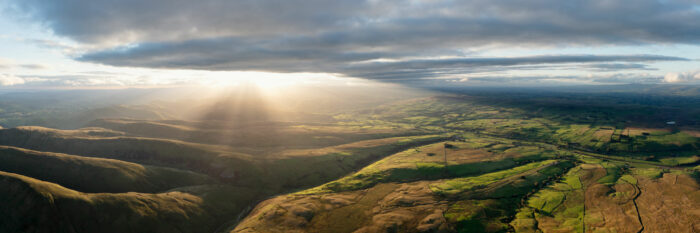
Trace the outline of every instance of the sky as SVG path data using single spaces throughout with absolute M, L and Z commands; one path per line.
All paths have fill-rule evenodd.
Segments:
M 369 82 L 402 84 L 412 86 L 524 86 L 591 84 L 700 84 L 700 0 L 473 0 L 469 1 L 411 0 L 302 0 L 148 0 L 0 0 L 0 88 L 100 88 L 159 87 L 191 85 L 235 85 L 239 82 L 254 82 L 269 86 L 332 82 L 350 85 Z

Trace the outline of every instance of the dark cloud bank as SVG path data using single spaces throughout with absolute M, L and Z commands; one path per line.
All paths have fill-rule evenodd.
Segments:
M 682 61 L 686 58 L 649 55 L 553 55 L 514 57 L 487 57 L 484 52 L 471 55 L 471 51 L 487 51 L 491 48 L 550 48 L 554 47 L 656 44 L 698 44 L 700 40 L 700 2 L 692 0 L 619 0 L 534 0 L 415 1 L 343 0 L 331 1 L 309 0 L 206 0 L 200 1 L 178 0 L 84 0 L 57 0 L 51 1 L 15 0 L 13 9 L 43 23 L 57 34 L 97 48 L 79 56 L 77 60 L 120 66 L 217 70 L 249 70 L 283 72 L 327 72 L 372 79 L 402 79 L 436 77 L 490 70 L 520 69 L 526 66 L 541 65 L 545 67 L 574 64 L 600 71 L 631 70 L 648 70 L 647 63 L 663 61 Z

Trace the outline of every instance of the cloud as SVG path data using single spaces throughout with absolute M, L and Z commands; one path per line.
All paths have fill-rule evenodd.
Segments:
M 225 36 L 268 36 L 272 34 L 294 34 L 335 27 L 368 9 L 367 1 L 345 0 L 332 1 L 318 0 L 243 0 L 239 1 L 215 0 L 192 1 L 188 0 L 152 0 L 148 1 L 134 0 L 115 1 L 111 0 L 61 0 L 48 2 L 39 0 L 14 0 L 13 9 L 31 17 L 50 27 L 56 34 L 66 36 L 85 43 L 127 43 L 147 41 L 181 40 Z
M 609 84 L 657 84 L 663 82 L 663 77 L 659 75 L 650 74 L 642 73 L 614 73 L 616 74 L 600 75 L 590 75 L 586 79 L 596 83 Z
M 402 84 L 419 87 L 433 87 L 437 88 L 450 87 L 481 86 L 534 86 L 557 85 L 603 84 L 656 84 L 663 81 L 663 77 L 658 75 L 648 74 L 623 73 L 592 75 L 594 74 L 579 75 L 500 75 L 488 73 L 483 74 L 459 76 L 452 78 L 426 79 L 414 79 L 402 81 Z
M 30 70 L 44 69 L 47 68 L 46 66 L 39 64 L 24 63 L 24 64 L 18 62 L 13 60 L 9 59 L 0 58 L 0 69 L 7 69 L 18 68 Z
M 587 68 L 597 71 L 611 71 L 632 70 L 658 70 L 654 68 L 650 68 L 647 64 L 633 63 L 602 63 L 600 64 L 595 64 L 584 66 Z
M 11 68 L 16 67 L 16 62 L 10 59 L 5 59 L 7 58 L 0 57 L 0 69 L 7 69 Z
M 287 72 L 318 72 L 343 74 L 349 76 L 373 79 L 420 78 L 483 71 L 495 66 L 513 69 L 533 69 L 537 67 L 521 67 L 527 65 L 579 63 L 625 62 L 689 61 L 687 58 L 651 55 L 551 55 L 520 57 L 468 57 L 425 59 L 405 59 L 393 61 L 371 61 L 376 59 L 391 58 L 399 59 L 413 53 L 408 52 L 351 50 L 342 47 L 328 48 L 323 46 L 337 46 L 327 40 L 313 41 L 300 38 L 280 40 L 261 40 L 251 41 L 232 38 L 203 40 L 168 43 L 146 43 L 134 47 L 118 48 L 85 54 L 77 60 L 95 62 L 120 66 L 181 69 L 222 70 L 241 70 Z M 634 65 L 626 64 L 608 65 L 604 64 L 596 64 L 598 69 L 632 69 Z M 637 64 L 638 69 L 647 69 Z
M 668 83 L 685 83 L 695 81 L 700 81 L 700 71 L 690 71 L 692 72 L 688 72 L 674 73 L 676 72 L 667 73 L 664 77 L 664 81 Z
M 395 56 L 384 52 L 370 52 L 354 51 L 342 52 L 342 48 L 332 48 L 320 41 L 309 41 L 302 39 L 271 39 L 265 40 L 230 38 L 221 38 L 168 43 L 145 43 L 132 47 L 122 47 L 85 54 L 77 59 L 83 61 L 88 61 L 120 66 L 150 67 L 159 68 L 181 68 L 211 70 L 259 70 L 283 72 L 318 71 L 332 69 L 340 64 L 377 58 Z
M 447 74 L 466 73 L 477 71 L 494 71 L 494 69 L 488 67 L 499 67 L 495 70 L 514 69 L 521 69 L 534 68 L 526 65 L 558 64 L 575 63 L 579 64 L 584 63 L 617 62 L 643 62 L 666 61 L 688 61 L 688 59 L 677 57 L 650 55 L 607 55 L 603 56 L 589 55 L 549 55 L 547 56 L 509 57 L 460 58 L 421 60 L 413 60 L 394 62 L 375 62 L 353 66 L 350 73 L 363 77 L 386 78 L 402 78 L 439 76 Z M 592 66 L 620 69 L 625 68 L 629 68 L 629 64 L 617 64 L 593 64 Z M 369 73 L 361 73 L 365 70 L 369 71 Z
M 113 87 L 132 86 L 147 85 L 150 79 L 139 79 L 138 77 L 126 76 L 122 74 L 101 74 L 97 73 L 91 74 L 79 74 L 51 75 L 22 75 L 0 74 L 0 86 L 17 86 L 43 88 L 48 87 L 52 88 L 61 87 Z
M 156 78 L 148 75 L 141 75 L 118 73 L 102 72 L 97 71 L 93 72 L 83 72 L 66 74 L 52 75 L 20 75 L 15 77 L 25 80 L 23 83 L 18 83 L 15 85 L 21 85 L 25 87 L 44 88 L 61 88 L 84 87 L 133 87 L 156 86 L 172 86 L 194 84 L 193 79 L 183 79 L 176 77 L 172 77 L 164 78 L 160 77 Z
M 25 80 L 23 78 L 17 77 L 13 75 L 4 74 L 0 74 L 0 86 L 11 86 L 23 84 L 25 83 Z
M 33 38 L 35 39 L 22 39 L 22 40 L 35 45 L 42 48 L 58 51 L 68 55 L 74 55 L 78 54 L 83 51 L 82 50 L 75 46 L 60 41 L 54 40 L 43 39 L 39 39 Z
M 400 40 L 424 44 L 440 41 L 451 43 L 490 43 L 529 42 L 535 44 L 545 44 L 553 42 L 575 42 L 584 43 L 661 41 L 666 42 L 697 43 L 700 33 L 695 22 L 700 21 L 700 13 L 692 9 L 699 4 L 695 1 L 676 1 L 638 0 L 634 1 L 578 0 L 567 1 L 549 0 L 522 1 L 510 0 L 436 1 L 422 1 L 340 0 L 336 1 L 314 0 L 243 0 L 239 1 L 217 0 L 192 1 L 186 0 L 125 0 L 121 1 L 105 0 L 57 0 L 53 1 L 29 0 L 15 0 L 14 8 L 27 14 L 51 27 L 55 33 L 88 43 L 119 42 L 130 43 L 148 41 L 176 41 L 207 38 L 230 37 L 249 37 L 266 38 L 287 35 L 321 35 L 338 34 L 353 41 L 365 43 L 383 44 Z
M 287 72 L 311 72 L 334 73 L 352 77 L 382 80 L 429 78 L 479 72 L 495 72 L 509 70 L 522 70 L 591 69 L 598 71 L 638 70 L 651 70 L 645 63 L 669 61 L 691 61 L 687 58 L 644 54 L 632 55 L 547 55 L 516 57 L 462 57 L 440 58 L 403 58 L 413 53 L 386 51 L 347 51 L 342 48 L 326 49 L 321 41 L 311 42 L 302 39 L 294 40 L 263 40 L 254 42 L 230 39 L 204 40 L 169 43 L 147 43 L 135 47 L 106 50 L 84 55 L 77 60 L 131 67 L 143 67 L 177 69 L 226 70 Z M 391 57 L 393 61 L 375 61 Z M 575 64 L 588 64 L 583 66 L 568 67 Z
M 26 69 L 36 70 L 40 69 L 44 69 L 48 68 L 44 65 L 38 64 L 20 64 L 19 67 Z
M 274 72 L 320 72 L 372 79 L 401 79 L 443 77 L 480 72 L 511 70 L 561 69 L 576 64 L 581 68 L 599 72 L 626 70 L 651 71 L 648 63 L 666 61 L 685 61 L 683 58 L 648 55 L 557 55 L 514 57 L 476 57 L 463 51 L 488 51 L 493 48 L 554 48 L 572 46 L 604 46 L 654 44 L 700 44 L 700 13 L 697 0 L 619 0 L 535 0 L 531 1 L 501 0 L 446 1 L 320 0 L 204 0 L 200 1 L 180 0 L 81 0 L 9 0 L 15 13 L 36 20 L 52 30 L 54 34 L 72 39 L 80 43 L 80 49 L 62 44 L 38 41 L 51 47 L 80 52 L 76 60 L 118 66 L 181 69 L 269 71 Z

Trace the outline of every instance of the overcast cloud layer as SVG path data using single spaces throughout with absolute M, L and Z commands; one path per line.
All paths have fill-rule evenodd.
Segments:
M 540 0 L 523 1 L 509 0 L 427 1 L 336 0 L 332 1 L 308 0 L 204 0 L 200 1 L 180 0 L 52 0 L 13 0 L 13 10 L 45 25 L 57 35 L 73 39 L 89 50 L 75 57 L 76 60 L 119 66 L 184 69 L 221 70 L 246 70 L 284 72 L 324 72 L 371 79 L 404 79 L 427 78 L 509 70 L 543 70 L 572 68 L 595 71 L 650 70 L 648 64 L 667 61 L 688 61 L 683 57 L 660 56 L 652 54 L 626 54 L 606 55 L 584 54 L 545 54 L 511 57 L 489 56 L 491 49 L 524 48 L 534 49 L 576 46 L 604 46 L 658 44 L 686 44 L 697 45 L 700 41 L 700 0 Z M 656 77 L 669 83 L 695 79 L 696 74 L 680 74 L 676 77 Z

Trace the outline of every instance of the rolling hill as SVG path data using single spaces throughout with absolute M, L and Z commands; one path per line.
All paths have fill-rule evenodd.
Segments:
M 56 153 L 35 151 L 13 147 L 0 146 L 0 170 L 15 173 L 22 174 L 42 180 L 52 182 L 76 190 L 89 193 L 106 193 L 135 192 L 156 193 L 178 187 L 217 183 L 214 179 L 202 174 L 170 168 L 143 165 L 117 160 L 87 157 Z
M 139 193 L 83 193 L 51 183 L 12 173 L 0 172 L 0 186 L 5 187 L 4 191 L 0 193 L 0 197 L 5 203 L 0 208 L 0 231 L 7 232 L 211 232 L 225 219 L 240 212 L 248 203 L 256 198 L 256 192 L 243 188 L 227 188 L 203 189 L 198 192 L 188 192 L 173 191 L 155 194 Z M 227 199 L 221 199 L 221 192 L 225 192 Z

